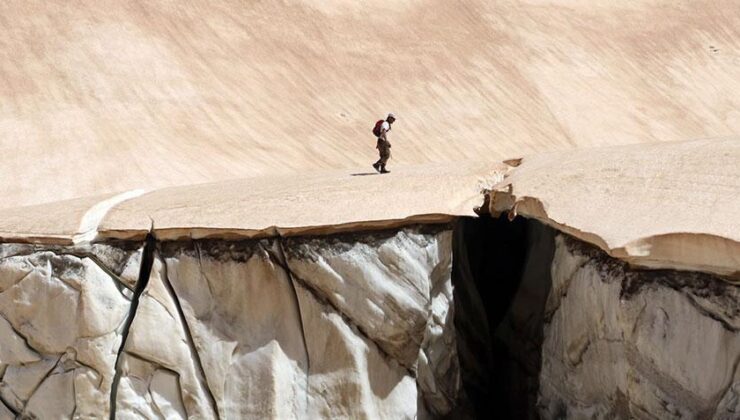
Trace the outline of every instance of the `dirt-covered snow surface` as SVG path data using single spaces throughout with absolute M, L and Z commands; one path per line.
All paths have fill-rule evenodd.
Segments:
M 232 419 L 621 418 L 740 419 L 740 47 L 740 9 L 736 1 L 478 0 L 261 1 L 5 0 L 0 9 L 0 418 Z M 371 166 L 377 155 L 371 125 L 391 110 L 398 116 L 389 135 L 393 153 L 389 174 L 378 175 Z
M 0 211 L 3 242 L 0 248 L 0 404 L 4 416 L 159 418 L 393 418 L 486 417 L 493 411 L 512 418 L 734 418 L 740 409 L 740 307 L 738 234 L 740 141 L 730 138 L 648 146 L 617 147 L 530 156 L 497 164 L 424 165 L 381 176 L 350 176 L 335 171 L 302 177 L 263 178 L 117 194 Z

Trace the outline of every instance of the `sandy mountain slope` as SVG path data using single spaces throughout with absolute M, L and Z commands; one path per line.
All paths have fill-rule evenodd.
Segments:
M 0 3 L 0 207 L 13 207 L 127 191 L 314 170 L 368 167 L 375 155 L 374 140 L 368 131 L 376 119 L 392 109 L 400 118 L 393 132 L 394 166 L 482 158 L 494 160 L 526 154 L 588 146 L 692 139 L 740 134 L 740 11 L 735 0 L 614 2 L 610 1 L 378 1 L 228 1 L 152 2 L 11 0 Z
M 634 264 L 654 268 L 673 268 L 720 273 L 740 282 L 740 138 L 729 138 L 635 146 L 623 146 L 544 154 L 524 158 L 490 194 L 490 210 L 495 214 L 504 211 L 536 219 L 597 246 L 611 255 Z

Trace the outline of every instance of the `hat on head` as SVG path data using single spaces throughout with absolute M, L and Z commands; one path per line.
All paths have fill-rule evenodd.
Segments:
M 389 113 L 387 117 L 387 119 L 391 119 L 390 118 L 396 119 L 395 115 L 393 114 L 395 113 Z

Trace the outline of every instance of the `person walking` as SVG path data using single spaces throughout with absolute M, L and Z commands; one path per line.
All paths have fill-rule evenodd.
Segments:
M 391 129 L 392 125 L 396 119 L 394 113 L 389 113 L 386 119 L 376 122 L 373 132 L 377 138 L 377 143 L 376 147 L 379 152 L 379 160 L 372 165 L 375 170 L 382 174 L 389 173 L 390 171 L 386 169 L 386 165 L 391 155 L 391 145 L 388 139 L 388 133 Z

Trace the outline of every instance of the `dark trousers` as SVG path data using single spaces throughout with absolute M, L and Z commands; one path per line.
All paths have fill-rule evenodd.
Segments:
M 380 158 L 375 164 L 384 168 L 387 162 L 391 156 L 391 146 L 389 142 L 378 137 L 376 149 L 378 149 Z

